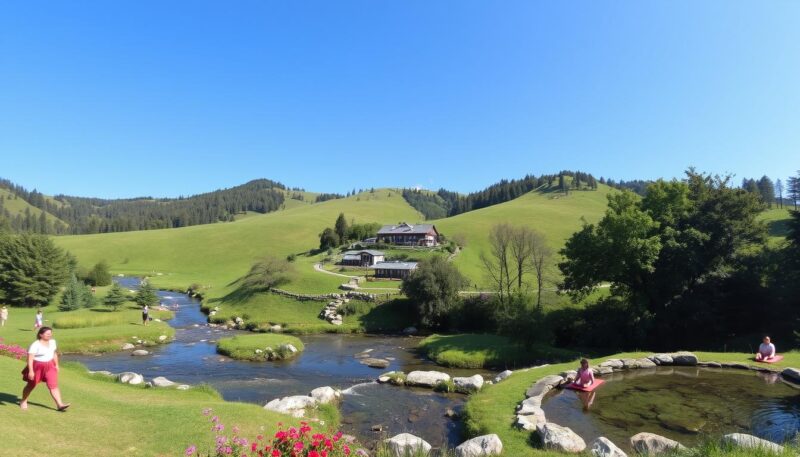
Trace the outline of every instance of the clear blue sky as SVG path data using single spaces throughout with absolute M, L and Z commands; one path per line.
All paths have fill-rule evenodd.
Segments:
M 414 186 L 470 191 L 503 179 L 574 168 L 617 179 L 676 177 L 690 164 L 706 171 L 785 178 L 800 167 L 800 1 L 543 2 L 533 1 L 318 1 L 132 1 L 4 2 L 0 6 L 0 176 L 43 192 L 105 197 L 189 195 L 265 177 L 310 190 L 344 192 L 355 187 Z

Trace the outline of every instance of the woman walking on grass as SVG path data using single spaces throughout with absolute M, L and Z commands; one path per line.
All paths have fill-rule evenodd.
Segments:
M 62 402 L 60 390 L 58 386 L 58 380 L 59 364 L 56 341 L 52 338 L 52 329 L 48 327 L 41 327 L 37 333 L 37 340 L 32 343 L 28 351 L 27 364 L 22 372 L 23 378 L 27 383 L 23 391 L 20 407 L 23 411 L 28 409 L 28 398 L 38 383 L 45 382 L 56 404 L 58 411 L 64 411 L 71 405 Z

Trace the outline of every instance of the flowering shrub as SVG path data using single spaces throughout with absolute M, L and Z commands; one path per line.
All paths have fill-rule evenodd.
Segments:
M 354 451 L 342 439 L 343 434 L 339 432 L 332 435 L 314 432 L 307 422 L 301 422 L 299 428 L 293 427 L 284 428 L 282 423 L 278 424 L 279 429 L 271 439 L 260 435 L 251 440 L 241 436 L 237 427 L 232 427 L 229 435 L 226 431 L 225 425 L 221 423 L 219 417 L 213 414 L 211 409 L 204 409 L 203 414 L 210 417 L 211 431 L 215 432 L 214 451 L 206 453 L 201 453 L 195 445 L 188 446 L 185 451 L 185 456 L 244 457 L 344 457 L 349 456 L 366 457 L 367 453 L 361 449 Z
M 22 359 L 27 357 L 27 350 L 17 345 L 13 344 L 8 345 L 4 343 L 3 338 L 0 338 L 0 355 L 2 355 L 18 359 Z

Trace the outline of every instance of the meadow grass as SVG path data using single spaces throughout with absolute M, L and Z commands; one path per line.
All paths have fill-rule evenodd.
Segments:
M 3 425 L 0 455 L 67 457 L 83 455 L 104 456 L 171 456 L 182 455 L 185 448 L 192 443 L 202 450 L 212 450 L 214 433 L 210 429 L 209 417 L 202 415 L 202 409 L 211 408 L 228 430 L 237 425 L 243 436 L 272 435 L 277 428 L 276 423 L 297 424 L 300 420 L 263 409 L 258 405 L 224 401 L 213 389 L 201 386 L 184 391 L 172 389 L 147 389 L 110 382 L 106 376 L 88 376 L 85 368 L 77 364 L 64 364 L 59 374 L 59 382 L 64 400 L 73 404 L 67 412 L 59 413 L 54 410 L 52 400 L 44 386 L 37 387 L 31 397 L 28 411 L 19 410 L 18 398 L 24 384 L 18 375 L 24 362 L 6 357 L 0 357 L 0 421 Z M 338 413 L 332 417 L 330 410 L 321 410 L 316 413 L 329 426 L 335 426 Z
M 281 358 L 291 358 L 293 355 L 279 351 L 279 347 L 286 344 L 292 344 L 298 351 L 297 355 L 304 350 L 304 346 L 302 342 L 299 338 L 289 335 L 273 333 L 261 333 L 263 334 L 241 335 L 220 339 L 217 343 L 217 352 L 223 355 L 240 360 L 261 361 L 265 361 L 265 348 L 270 348 L 281 355 Z M 255 350 L 261 350 L 263 353 L 256 353 Z
M 54 327 L 54 335 L 61 353 L 99 353 L 119 350 L 124 343 L 131 343 L 138 339 L 153 344 L 158 344 L 158 338 L 163 335 L 167 336 L 167 341 L 172 340 L 175 330 L 164 322 L 152 322 L 144 327 L 141 322 L 141 313 L 135 310 L 112 312 L 97 312 L 88 309 L 66 312 L 59 312 L 53 306 L 44 308 L 45 326 Z M 33 327 L 35 308 L 10 308 L 8 321 L 4 327 L 0 327 L 0 335 L 7 343 L 16 344 L 26 348 L 37 338 Z M 64 322 L 69 328 L 57 328 L 53 323 Z M 172 313 L 158 311 L 165 317 L 169 317 Z M 106 325 L 93 325 L 105 321 Z M 73 325 L 82 325 L 78 327 L 69 327 Z
M 515 410 L 518 403 L 525 399 L 525 390 L 537 380 L 547 375 L 556 374 L 566 370 L 572 370 L 578 367 L 577 357 L 575 361 L 522 370 L 517 370 L 508 378 L 497 384 L 484 387 L 481 392 L 471 396 L 465 409 L 465 426 L 469 437 L 492 433 L 498 434 L 504 444 L 504 455 L 540 457 L 554 455 L 530 446 L 531 433 L 514 428 Z M 735 353 L 693 352 L 703 361 L 712 361 L 757 365 L 752 359 L 753 354 Z M 800 351 L 784 353 L 785 359 L 780 363 L 774 364 L 776 369 L 790 366 L 800 367 Z M 629 352 L 591 359 L 591 364 L 595 365 L 610 358 L 637 358 L 647 356 L 650 352 Z M 706 449 L 714 455 L 725 455 L 738 456 L 751 455 L 738 450 L 732 452 L 720 447 L 713 448 L 706 445 Z M 687 457 L 707 454 L 688 453 L 679 455 Z
M 574 351 L 553 348 L 545 345 L 539 345 L 531 347 L 525 347 L 510 341 L 507 337 L 491 334 L 470 334 L 440 335 L 434 334 L 422 340 L 418 347 L 422 351 L 432 360 L 442 366 L 462 368 L 492 368 L 501 369 L 512 368 L 529 365 L 538 361 L 556 361 L 573 360 L 579 355 Z
M 68 312 L 59 312 L 52 320 L 52 327 L 59 330 L 92 327 L 99 327 L 113 325 L 136 324 L 141 322 L 141 307 L 128 305 L 119 307 L 117 311 L 113 311 L 109 308 L 103 307 L 86 308 Z M 149 314 L 153 319 L 168 320 L 174 318 L 174 312 L 167 310 L 163 310 L 153 309 Z

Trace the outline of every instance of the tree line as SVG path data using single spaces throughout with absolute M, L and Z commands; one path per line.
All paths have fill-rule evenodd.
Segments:
M 536 189 L 568 193 L 572 190 L 597 190 L 597 182 L 593 175 L 579 171 L 562 171 L 556 174 L 544 174 L 539 176 L 527 175 L 522 179 L 502 180 L 482 190 L 465 195 L 454 192 L 441 188 L 435 193 L 416 189 L 403 189 L 402 195 L 410 205 L 425 215 L 426 219 L 436 219 L 453 216 L 466 212 L 510 201 Z
M 10 213 L 0 211 L 0 226 L 4 225 L 11 230 L 37 233 L 60 234 L 66 233 L 75 234 L 100 233 L 171 228 L 234 220 L 235 215 L 247 211 L 266 213 L 279 209 L 284 202 L 286 186 L 272 180 L 258 179 L 243 185 L 188 197 L 169 199 L 156 199 L 149 197 L 126 199 L 103 199 L 58 195 L 50 200 L 36 190 L 30 191 L 7 180 L 0 180 L 0 187 L 7 189 L 16 197 L 54 216 L 63 222 L 49 222 L 43 213 L 39 216 L 29 215 L 10 217 Z

